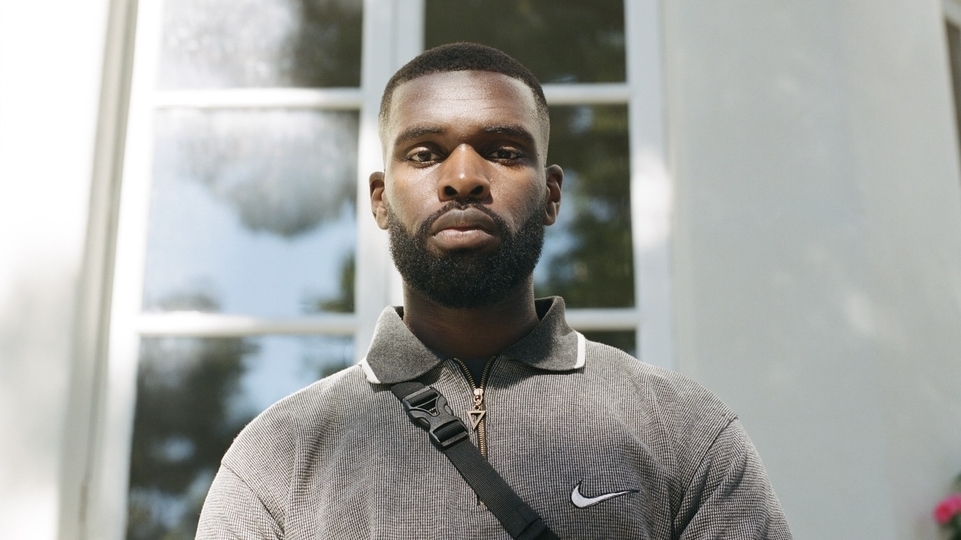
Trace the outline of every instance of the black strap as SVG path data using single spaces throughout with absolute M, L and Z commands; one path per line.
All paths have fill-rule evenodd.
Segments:
M 480 499 L 501 523 L 512 538 L 520 540 L 558 540 L 557 536 L 544 524 L 539 515 L 524 502 L 503 479 L 471 442 L 466 425 L 459 417 L 454 416 L 444 396 L 434 388 L 415 381 L 394 384 L 390 389 L 403 404 L 412 421 L 427 431 L 432 442 L 449 459 Z

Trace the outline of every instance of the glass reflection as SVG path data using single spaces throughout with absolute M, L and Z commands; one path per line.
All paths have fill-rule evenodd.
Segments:
M 156 146 L 144 288 L 144 309 L 156 311 L 191 309 L 269 317 L 290 316 L 323 311 L 353 311 L 353 269 L 356 246 L 355 195 L 358 116 L 355 112 L 272 111 L 164 111 L 157 114 Z
M 587 339 L 609 345 L 619 349 L 631 355 L 636 357 L 636 333 L 633 331 L 586 331 L 582 333 Z
M 624 0 L 597 0 L 590 2 L 573 0 L 425 0 L 425 44 L 427 48 L 451 42 L 468 41 L 483 43 L 503 50 L 527 66 L 542 83 L 598 82 L 621 82 L 625 80 Z
M 961 29 L 950 21 L 946 21 L 945 26 L 948 48 L 948 54 L 955 107 L 955 118 L 957 127 L 961 132 Z
M 172 337 L 143 339 L 141 346 L 137 388 L 137 401 L 131 459 L 127 539 L 132 540 L 193 539 L 202 503 L 222 456 L 239 430 L 257 414 L 279 399 L 349 365 L 353 357 L 352 337 L 304 336 L 299 337 L 222 338 L 210 339 Z
M 558 163 L 565 171 L 561 209 L 557 222 L 546 230 L 544 252 L 535 273 L 535 288 L 538 295 L 560 294 L 569 307 L 632 307 L 634 303 L 633 265 L 632 261 L 629 152 L 627 107 L 622 105 L 551 107 L 551 136 L 548 163 Z
M 161 88 L 299 87 L 359 87 L 362 15 L 362 0 L 166 0 L 164 8 L 163 37 L 158 81 Z

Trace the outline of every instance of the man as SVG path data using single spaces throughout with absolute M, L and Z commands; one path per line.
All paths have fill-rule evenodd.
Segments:
M 526 502 L 560 538 L 725 539 L 791 538 L 784 516 L 755 450 L 733 412 L 712 394 L 679 375 L 647 365 L 614 348 L 589 341 L 566 325 L 562 298 L 534 300 L 532 272 L 540 253 L 544 226 L 554 223 L 561 202 L 562 169 L 546 165 L 549 131 L 547 107 L 540 85 L 527 69 L 499 51 L 474 44 L 455 44 L 426 51 L 394 75 L 384 93 L 379 121 L 385 170 L 369 175 L 371 206 L 378 225 L 389 232 L 391 251 L 404 281 L 404 307 L 384 310 L 366 358 L 358 365 L 320 381 L 274 405 L 245 428 L 226 455 L 203 509 L 197 538 L 508 538 L 506 530 L 446 457 L 408 417 L 390 386 L 415 379 L 438 390 L 468 426 L 470 440 L 522 501 Z

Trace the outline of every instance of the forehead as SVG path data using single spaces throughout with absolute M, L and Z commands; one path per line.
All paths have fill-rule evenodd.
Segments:
M 393 145 L 395 136 L 414 127 L 449 129 L 461 129 L 507 125 L 517 125 L 524 128 L 538 139 L 538 146 L 543 144 L 536 103 L 532 90 L 519 80 L 499 73 L 479 71 L 457 71 L 431 74 L 404 82 L 395 89 L 392 97 L 386 126 L 387 144 Z

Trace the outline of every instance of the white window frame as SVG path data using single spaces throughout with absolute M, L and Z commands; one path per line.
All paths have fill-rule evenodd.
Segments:
M 383 166 L 376 119 L 382 90 L 392 72 L 423 50 L 424 0 L 364 0 L 361 81 L 360 88 L 299 89 L 157 90 L 156 77 L 161 40 L 162 0 L 139 0 L 135 28 L 135 56 L 130 85 L 130 100 L 117 225 L 106 362 L 95 380 L 96 407 L 90 407 L 90 454 L 84 465 L 84 486 L 72 495 L 80 512 L 76 526 L 61 527 L 61 531 L 77 531 L 80 538 L 118 540 L 125 538 L 130 459 L 140 338 L 148 336 L 188 336 L 221 337 L 323 334 L 353 336 L 358 357 L 364 354 L 383 306 L 402 303 L 401 281 L 389 258 L 386 236 L 370 217 L 367 175 Z M 358 243 L 356 248 L 355 311 L 351 314 L 326 314 L 278 319 L 195 312 L 143 313 L 141 304 L 146 248 L 152 159 L 153 115 L 158 110 L 174 108 L 212 109 L 223 108 L 295 108 L 325 110 L 357 110 L 360 116 L 357 189 Z M 549 105 L 626 104 L 629 116 L 630 181 L 635 299 L 632 309 L 569 309 L 568 320 L 578 330 L 626 330 L 635 332 L 640 359 L 669 369 L 675 366 L 671 280 L 671 259 L 673 190 L 666 159 L 660 0 L 624 0 L 627 78 L 624 83 L 544 85 Z

